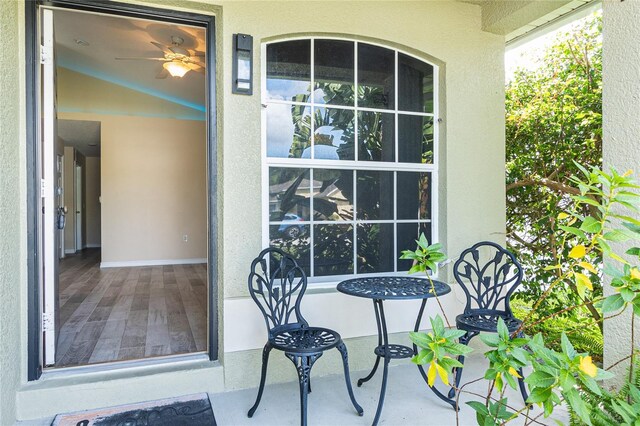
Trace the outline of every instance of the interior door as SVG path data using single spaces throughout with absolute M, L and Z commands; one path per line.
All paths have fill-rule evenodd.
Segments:
M 75 236 L 76 240 L 75 247 L 76 252 L 83 250 L 83 243 L 82 245 L 83 237 L 82 232 L 83 228 L 82 219 L 83 213 L 82 169 L 81 165 L 76 165 L 74 171 L 75 169 L 75 181 L 74 185 L 75 199 Z
M 57 163 L 57 133 L 56 129 L 57 115 L 56 103 L 55 74 L 53 11 L 43 8 L 40 15 L 41 29 L 41 44 L 42 48 L 40 53 L 41 73 L 41 148 L 40 153 L 42 209 L 42 269 L 43 284 L 42 318 L 44 365 L 49 367 L 55 363 L 58 280 L 58 255 L 60 234 L 57 228 L 58 203 L 59 193 Z

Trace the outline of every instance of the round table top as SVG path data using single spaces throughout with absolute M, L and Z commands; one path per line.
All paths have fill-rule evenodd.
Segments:
M 370 277 L 350 279 L 345 281 L 340 282 L 337 286 L 337 290 L 348 295 L 359 297 L 375 299 L 424 299 L 447 294 L 451 291 L 450 286 L 440 281 L 432 280 L 435 291 L 435 296 L 432 290 L 432 287 L 428 279 L 411 277 L 395 276 L 383 276 L 381 277 Z

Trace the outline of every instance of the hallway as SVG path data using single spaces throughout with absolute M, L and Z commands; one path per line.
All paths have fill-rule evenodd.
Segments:
M 206 264 L 175 265 L 100 269 L 100 249 L 86 249 L 78 254 L 65 257 L 60 263 L 59 306 L 59 327 L 56 357 L 56 367 L 66 367 L 114 361 L 122 361 L 157 356 L 206 351 L 207 317 L 207 292 Z

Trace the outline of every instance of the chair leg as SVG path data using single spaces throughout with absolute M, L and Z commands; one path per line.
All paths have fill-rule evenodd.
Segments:
M 527 403 L 528 395 L 525 385 L 524 378 L 523 370 L 521 367 L 518 371 L 520 378 L 518 378 L 519 388 L 525 404 Z
M 456 390 L 459 386 L 461 379 L 463 367 L 456 367 L 454 370 L 455 377 L 454 382 L 454 386 L 449 390 L 448 397 L 451 398 L 455 397 Z M 460 337 L 459 342 L 460 344 L 467 345 L 469 342 L 477 333 L 466 332 L 463 336 Z M 465 355 L 459 355 L 457 359 L 460 363 L 464 365 L 465 359 Z
M 351 401 L 359 416 L 363 416 L 363 410 L 361 406 L 357 402 L 354 395 L 351 383 L 348 362 L 348 354 L 346 346 L 342 341 L 337 347 L 341 354 L 343 362 L 345 379 L 348 392 Z
M 298 373 L 300 390 L 301 420 L 301 426 L 307 426 L 307 399 L 309 388 L 309 381 L 311 369 L 316 360 L 323 354 L 321 353 L 315 353 L 307 355 L 302 355 L 290 353 L 284 353 L 295 365 Z
M 270 352 L 272 348 L 268 343 L 263 347 L 262 362 L 262 369 L 260 383 L 258 393 L 256 400 L 254 404 L 248 412 L 248 417 L 251 418 L 255 412 L 258 407 L 263 393 L 264 387 L 266 380 L 266 376 L 269 357 Z
M 524 379 L 523 369 L 521 367 L 518 371 L 520 377 L 518 380 L 519 388 L 522 396 L 525 403 L 526 404 L 528 397 L 528 395 L 525 384 Z M 521 338 L 525 337 L 523 332 L 522 331 L 517 334 L 517 338 Z

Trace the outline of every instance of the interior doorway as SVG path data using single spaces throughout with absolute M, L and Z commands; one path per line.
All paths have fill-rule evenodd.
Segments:
M 41 364 L 44 368 L 84 366 L 108 362 L 140 360 L 153 357 L 205 353 L 216 359 L 216 331 L 210 318 L 215 293 L 215 272 L 208 266 L 215 257 L 209 247 L 215 240 L 210 203 L 216 187 L 209 178 L 215 175 L 215 137 L 210 133 L 211 81 L 209 25 L 142 19 L 142 15 L 40 7 L 40 37 L 43 46 L 40 77 L 42 92 L 39 112 L 43 122 L 40 146 L 36 158 L 42 182 L 42 215 L 38 229 L 38 256 L 41 262 L 42 326 Z

